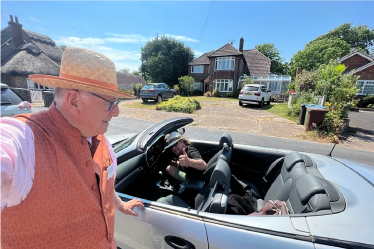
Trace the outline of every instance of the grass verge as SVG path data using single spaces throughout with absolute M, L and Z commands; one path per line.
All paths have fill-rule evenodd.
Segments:
M 297 123 L 299 123 L 299 122 L 298 118 L 294 117 L 291 117 L 287 115 L 288 107 L 288 105 L 284 103 L 272 103 L 274 104 L 264 106 L 262 109 L 267 111 L 278 116 L 283 117 L 281 118 L 286 118 Z
M 154 101 L 143 102 L 143 101 L 135 101 L 131 103 L 122 103 L 121 102 L 120 107 L 123 106 L 131 108 L 145 109 L 152 110 L 156 110 L 156 102 Z

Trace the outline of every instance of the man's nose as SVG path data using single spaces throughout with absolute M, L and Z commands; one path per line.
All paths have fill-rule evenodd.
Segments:
M 119 108 L 117 104 L 113 109 L 113 111 L 112 109 L 109 113 L 110 116 L 114 117 L 118 117 L 119 115 Z

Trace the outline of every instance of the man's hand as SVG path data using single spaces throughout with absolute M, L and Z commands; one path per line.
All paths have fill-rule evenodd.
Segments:
M 183 148 L 183 155 L 180 155 L 179 157 L 179 161 L 181 166 L 186 167 L 190 165 L 190 159 L 187 154 L 185 148 Z
M 126 202 L 122 202 L 122 204 L 120 208 L 117 210 L 119 211 L 126 215 L 132 215 L 137 217 L 138 215 L 137 213 L 132 210 L 136 207 L 144 207 L 143 202 L 137 199 L 133 199 L 133 200 Z

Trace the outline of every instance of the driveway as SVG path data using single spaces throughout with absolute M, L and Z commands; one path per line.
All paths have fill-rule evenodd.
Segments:
M 191 126 L 196 126 L 204 128 L 251 133 L 269 136 L 297 139 L 297 135 L 304 132 L 304 127 L 299 125 L 287 119 L 282 118 L 263 110 L 255 105 L 247 105 L 243 107 L 239 106 L 237 101 L 201 101 L 203 108 L 197 111 L 193 114 L 160 111 L 132 108 L 126 106 L 133 101 L 140 101 L 142 100 L 136 99 L 137 100 L 125 101 L 120 104 L 120 116 L 130 118 L 134 118 L 148 121 L 157 122 L 166 119 L 176 117 L 182 117 L 186 116 L 195 119 Z

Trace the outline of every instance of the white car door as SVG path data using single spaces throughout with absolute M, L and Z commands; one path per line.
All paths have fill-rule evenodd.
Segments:
M 190 210 L 183 208 L 151 202 L 146 200 L 141 200 L 144 202 L 145 208 L 135 210 L 139 215 L 138 217 L 128 216 L 116 211 L 115 216 L 115 231 L 114 235 L 117 243 L 117 247 L 124 249 L 148 249 L 173 248 L 208 249 L 208 245 L 205 227 L 203 220 L 196 215 L 196 210 Z M 132 199 L 133 197 L 124 194 L 116 193 L 125 201 Z
M 305 218 L 301 217 L 301 219 L 293 222 L 289 217 L 281 216 L 255 216 L 211 214 L 201 212 L 200 214 L 204 219 L 209 242 L 209 249 L 229 249 L 233 248 L 238 249 L 253 249 L 276 248 L 299 249 L 315 249 L 313 242 L 310 238 L 310 234 L 306 223 Z

